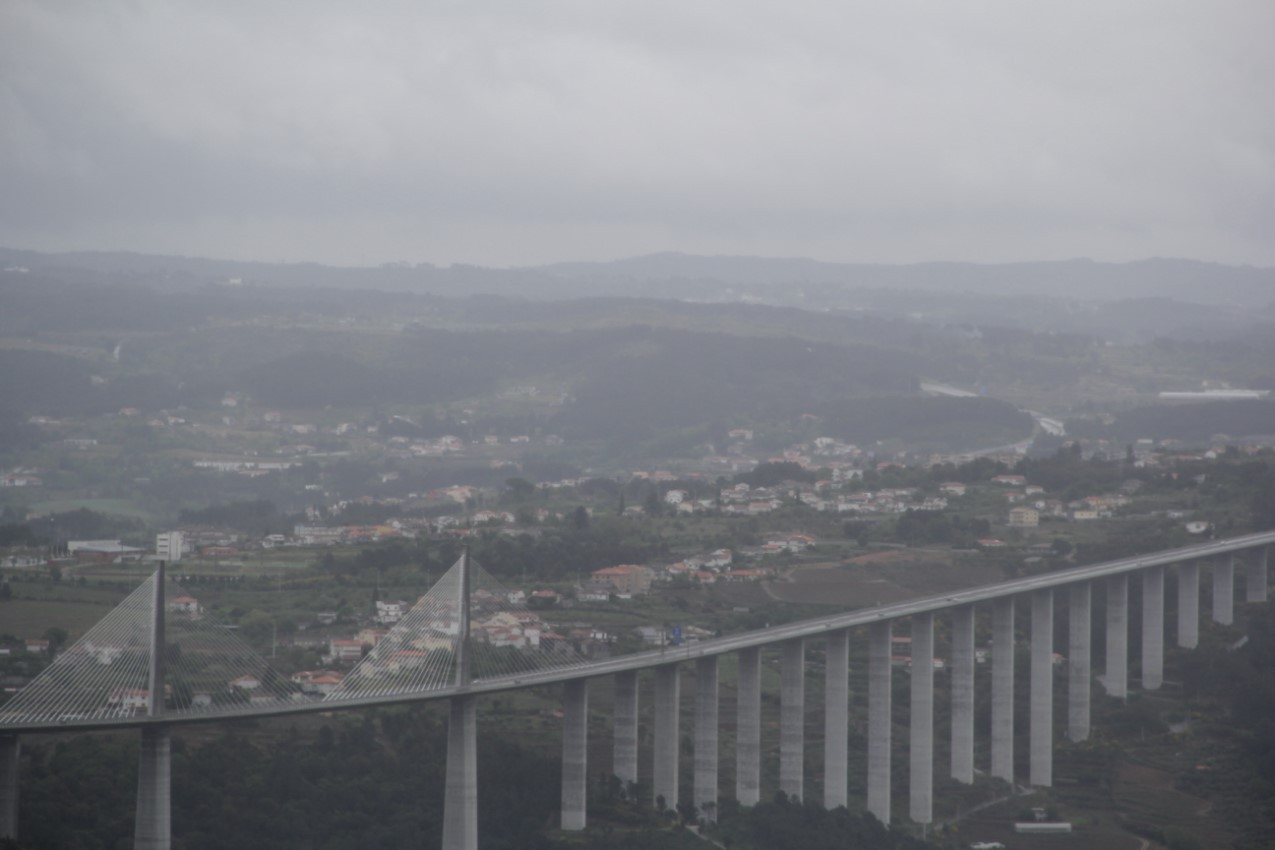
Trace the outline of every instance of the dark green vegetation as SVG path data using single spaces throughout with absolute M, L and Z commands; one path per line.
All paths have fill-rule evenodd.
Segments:
M 245 727 L 208 739 L 177 737 L 173 758 L 174 847 L 195 850 L 301 847 L 323 849 L 434 845 L 441 834 L 446 729 L 436 712 L 403 710 L 343 717 L 306 733 Z M 24 847 L 54 850 L 93 850 L 118 847 L 131 835 L 136 773 L 135 736 L 80 736 L 50 745 L 28 744 L 24 755 L 21 821 Z M 541 850 L 553 846 L 544 835 L 557 802 L 559 768 L 553 759 L 524 750 L 509 740 L 480 735 L 479 769 L 483 779 L 479 801 L 484 847 Z
M 359 409 L 388 425 L 391 413 L 407 413 L 416 435 L 551 433 L 597 442 L 609 458 L 681 457 L 721 442 L 724 429 L 743 425 L 783 438 L 802 414 L 820 414 L 835 435 L 866 445 L 879 440 L 930 450 L 984 448 L 1024 439 L 1032 426 L 1010 407 L 982 399 L 916 399 L 919 378 L 943 380 L 1026 406 L 1055 405 L 1054 416 L 1128 406 L 1129 393 L 1190 387 L 1205 379 L 1264 386 L 1272 381 L 1272 318 L 1260 309 L 1263 272 L 1159 262 L 1126 269 L 1080 264 L 983 268 L 939 265 L 911 270 L 849 267 L 667 257 L 607 269 L 572 267 L 517 272 L 419 267 L 359 271 L 90 254 L 60 260 L 7 251 L 33 272 L 0 274 L 0 336 L 10 341 L 0 360 L 0 451 L 28 448 L 40 437 L 20 424 L 30 415 L 93 416 L 132 406 L 145 414 L 181 407 L 214 408 L 226 390 L 249 393 L 260 407 Z M 1177 407 L 1130 412 L 1109 426 L 1075 419 L 1076 432 L 1122 439 L 1267 433 L 1271 410 L 1228 408 L 1219 416 Z M 1187 305 L 1208 273 L 1222 276 L 1247 313 Z M 1027 291 L 1012 281 L 1022 280 L 1100 300 L 1143 297 L 1122 314 L 1118 302 L 1098 309 Z M 730 270 L 740 274 L 736 299 L 759 288 L 776 294 L 763 304 L 662 302 L 653 297 L 727 297 Z M 1162 333 L 1148 342 L 1112 351 L 1105 342 L 1151 316 Z M 539 387 L 542 402 L 522 406 L 473 403 L 520 384 Z M 1184 301 L 1144 299 L 1152 279 Z M 798 296 L 781 297 L 786 279 L 809 284 Z M 140 432 L 132 437 L 137 448 L 157 448 Z M 753 272 L 771 267 L 771 286 Z M 342 441 L 323 439 L 319 448 L 342 448 Z M 358 275 L 372 290 L 350 288 Z M 1075 286 L 1086 274 L 1101 284 Z M 232 276 L 250 285 L 224 286 Z M 458 299 L 457 292 L 492 294 Z M 1183 307 L 1172 322 L 1163 313 Z
M 384 710 L 337 717 L 301 730 L 281 725 L 240 725 L 212 735 L 178 732 L 173 747 L 173 831 L 176 850 L 307 848 L 330 850 L 345 848 L 435 846 L 441 833 L 446 736 L 445 722 L 438 711 L 420 708 Z M 602 781 L 590 789 L 593 829 L 583 836 L 555 834 L 561 769 L 556 759 L 486 730 L 479 737 L 481 847 L 493 850 L 557 850 L 561 848 L 623 848 L 661 850 L 705 846 L 678 827 L 677 819 L 608 794 Z M 125 845 L 132 834 L 137 755 L 135 734 L 70 736 L 52 742 L 28 741 L 24 747 L 20 819 L 23 850 L 105 850 Z M 792 803 L 781 797 L 750 810 L 725 805 L 713 837 L 733 848 L 854 847 L 863 850 L 904 850 L 924 844 L 886 829 L 871 817 Z
M 812 850 L 832 850 L 836 848 L 879 848 L 883 850 L 919 850 L 929 845 L 904 833 L 890 831 L 875 818 L 865 813 L 852 814 L 843 807 L 830 811 L 817 804 L 790 800 L 780 791 L 774 799 L 746 810 L 733 803 L 723 805 L 718 823 L 708 832 L 715 841 L 735 850 L 769 850 L 773 848 L 808 848 Z
M 1267 606 L 1248 617 L 1244 634 L 1248 641 L 1234 649 L 1217 642 L 1207 643 L 1196 652 L 1188 654 L 1182 660 L 1183 688 L 1187 696 L 1215 700 L 1225 712 L 1225 717 L 1213 717 L 1211 733 L 1223 735 L 1234 743 L 1236 752 L 1243 754 L 1243 775 L 1230 778 L 1251 789 L 1253 799 L 1260 800 L 1266 817 L 1275 821 L 1275 717 L 1271 714 L 1275 703 L 1275 613 Z M 1189 790 L 1208 790 L 1208 778 L 1198 771 L 1182 783 Z
M 825 422 L 824 428 L 831 436 L 868 443 L 893 439 L 912 446 L 972 445 L 981 442 L 990 447 L 1005 445 L 1022 440 L 1032 429 L 1031 417 L 1009 404 L 991 399 L 976 398 L 874 398 L 864 401 L 834 401 L 821 406 Z
M 1132 690 L 1126 700 L 1107 699 L 1095 685 L 1092 739 L 1076 746 L 1061 739 L 1055 753 L 1055 786 L 1048 796 L 1048 803 L 1088 827 L 1110 830 L 1113 826 L 1175 850 L 1223 847 L 1235 850 L 1266 850 L 1275 840 L 1275 728 L 1268 717 L 1275 698 L 1271 683 L 1275 674 L 1275 615 L 1268 604 L 1238 607 L 1233 627 L 1204 623 L 1199 648 L 1189 651 L 1167 648 L 1165 687 L 1153 692 Z M 1134 665 L 1139 654 L 1136 608 L 1129 655 Z M 1095 646 L 1102 635 L 1102 611 L 1094 608 Z M 1172 634 L 1174 610 L 1169 606 L 1167 627 Z M 1065 704 L 1056 701 L 1055 718 Z M 1055 696 L 1063 682 L 1055 681 Z M 1026 729 L 1019 729 L 1025 745 Z M 1169 599 L 1175 593 L 1170 580 Z
M 1173 406 L 1141 406 L 1121 413 L 1109 424 L 1082 421 L 1074 424 L 1075 436 L 1102 437 L 1125 441 L 1146 437 L 1179 440 L 1189 444 L 1203 444 L 1217 434 L 1234 435 L 1275 435 L 1275 399 L 1259 399 L 1192 403 Z
M 106 325 L 97 335 L 99 348 L 73 353 L 13 349 L 0 360 L 0 379 L 9 428 L 2 434 L 15 449 L 33 438 L 16 426 L 27 415 L 91 416 L 133 407 L 147 414 L 184 407 L 215 407 L 226 391 L 248 392 L 260 405 L 299 409 L 407 407 L 413 411 L 410 435 L 555 432 L 574 440 L 605 439 L 608 452 L 640 456 L 678 454 L 722 440 L 726 427 L 743 422 L 787 426 L 803 414 L 827 410 L 837 434 L 861 440 L 900 438 L 951 449 L 1028 436 L 1031 421 L 996 402 L 972 399 L 918 399 L 909 407 L 901 397 L 916 394 L 919 375 L 943 371 L 949 359 L 910 352 L 897 345 L 851 343 L 856 322 L 850 321 L 838 343 L 783 337 L 712 333 L 635 325 L 568 332 L 511 328 L 463 331 L 410 327 L 391 334 L 312 329 L 280 331 L 267 327 L 213 327 L 123 340 L 119 362 L 107 357 L 124 332 Z M 458 422 L 445 405 L 488 394 L 518 380 L 552 388 L 563 400 L 547 408 L 510 415 L 491 412 L 475 421 Z

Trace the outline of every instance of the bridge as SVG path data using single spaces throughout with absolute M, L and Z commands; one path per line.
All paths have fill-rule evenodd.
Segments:
M 1130 576 L 1138 577 L 1141 600 L 1141 687 L 1152 692 L 1163 685 L 1166 570 L 1177 573 L 1177 646 L 1191 650 L 1199 640 L 1201 566 L 1211 574 L 1212 621 L 1229 626 L 1234 617 L 1237 564 L 1242 566 L 1245 601 L 1267 601 L 1268 552 L 1275 532 L 1264 532 L 812 619 L 675 647 L 591 661 L 561 646 L 512 646 L 501 631 L 520 615 L 515 604 L 466 553 L 349 674 L 338 689 L 320 698 L 305 698 L 231 634 L 172 600 L 164 566 L 9 702 L 0 708 L 0 837 L 17 837 L 20 735 L 136 727 L 142 733 L 134 848 L 170 848 L 170 731 L 175 726 L 243 717 L 260 718 L 434 700 L 449 702 L 443 848 L 477 850 L 477 698 L 485 694 L 561 683 L 563 696 L 561 826 L 568 831 L 586 827 L 588 680 L 608 676 L 614 679 L 613 772 L 624 783 L 638 780 L 638 673 L 654 671 L 653 793 L 674 805 L 679 799 L 680 665 L 694 663 L 693 804 L 709 817 L 718 800 L 718 659 L 727 653 L 738 656 L 735 797 L 743 806 L 759 803 L 761 779 L 761 651 L 771 645 L 780 649 L 780 789 L 804 799 L 806 649 L 810 641 L 823 642 L 826 657 L 823 802 L 828 808 L 848 804 L 849 641 L 865 626 L 868 634 L 867 809 L 885 824 L 891 820 L 892 639 L 895 623 L 908 620 L 914 660 L 934 658 L 935 616 L 950 619 L 950 777 L 972 784 L 975 758 L 975 613 L 980 605 L 992 607 L 990 775 L 1012 783 L 1014 776 L 1015 613 L 1019 599 L 1030 603 L 1029 784 L 1046 788 L 1053 782 L 1055 592 L 1065 590 L 1068 620 L 1066 736 L 1075 743 L 1089 738 L 1093 660 L 1091 606 L 1094 589 L 1106 594 L 1106 625 L 1102 684 L 1111 697 L 1128 696 Z M 913 662 L 910 673 L 908 817 L 921 825 L 933 821 L 935 667 Z M 243 688 L 224 688 L 229 676 Z

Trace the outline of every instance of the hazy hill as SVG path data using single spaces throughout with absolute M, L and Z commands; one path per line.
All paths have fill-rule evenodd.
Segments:
M 796 258 L 714 257 L 673 253 L 662 253 L 603 263 L 564 263 L 540 267 L 539 272 L 560 277 L 622 282 L 676 280 L 702 285 L 712 282 L 754 286 L 817 284 L 857 288 L 886 288 L 1008 296 L 1060 297 L 1104 301 L 1156 297 L 1167 297 L 1199 304 L 1265 306 L 1275 301 L 1275 269 L 1234 266 L 1190 260 L 1157 258 L 1127 263 L 1106 263 L 1083 259 L 1060 261 L 996 264 L 943 262 L 897 265 L 832 263 Z
M 816 291 L 876 289 L 955 293 L 1002 297 L 1059 298 L 1104 301 L 1160 297 L 1198 304 L 1264 309 L 1275 302 L 1275 269 L 1158 258 L 1126 263 L 1107 263 L 1084 260 L 995 264 L 942 262 L 900 265 L 833 263 L 797 258 L 728 257 L 662 253 L 606 262 L 569 262 L 522 269 L 500 269 L 466 265 L 392 264 L 369 268 L 337 267 L 306 263 L 279 264 L 151 255 L 123 252 L 81 252 L 58 254 L 0 248 L 0 268 L 20 267 L 70 280 L 106 280 L 178 288 L 232 280 L 247 284 L 355 288 L 462 294 L 490 293 L 535 298 L 604 295 L 732 300 L 761 288 L 789 294 L 794 286 L 814 286 Z

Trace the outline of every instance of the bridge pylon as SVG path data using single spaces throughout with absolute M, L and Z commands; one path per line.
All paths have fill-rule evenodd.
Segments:
M 148 725 L 141 728 L 142 741 L 140 751 L 134 833 L 134 850 L 168 850 L 171 846 L 171 742 L 168 728 L 156 725 Z M 165 712 L 165 657 L 166 653 L 165 624 L 165 562 L 160 562 L 152 584 L 152 600 L 148 686 L 147 717 L 160 718 Z

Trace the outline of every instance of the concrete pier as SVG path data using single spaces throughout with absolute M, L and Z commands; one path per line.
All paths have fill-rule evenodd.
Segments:
M 171 842 L 171 743 L 168 729 L 161 727 L 143 727 L 139 764 L 138 787 L 135 816 L 134 850 L 169 850 Z
M 18 813 L 20 766 L 20 738 L 15 735 L 0 735 L 0 839 L 8 838 L 16 840 L 18 829 Z
M 1246 573 L 1246 601 L 1250 603 L 1266 602 L 1267 598 L 1268 574 L 1268 547 L 1262 546 L 1250 553 Z
M 477 803 L 478 789 L 476 739 L 476 698 L 472 696 L 453 697 L 449 702 L 449 717 L 442 848 L 446 850 L 478 850 Z
M 1199 630 L 1199 564 L 1195 560 L 1177 564 L 1178 596 L 1178 647 L 1192 650 L 1198 646 Z
M 1032 786 L 1052 787 L 1053 717 L 1053 666 L 1054 620 L 1053 592 L 1050 588 L 1033 592 L 1031 600 L 1030 736 L 1030 750 L 1029 781 Z
M 932 613 L 914 615 L 911 619 L 912 641 L 912 658 L 910 708 L 909 778 L 909 817 L 916 823 L 927 824 L 932 822 L 933 794 L 934 704 L 934 622 Z
M 588 719 L 587 679 L 578 679 L 564 682 L 563 699 L 562 763 L 561 828 L 565 830 L 583 830 L 586 825 L 586 815 Z
M 679 763 L 680 679 L 677 664 L 668 664 L 655 668 L 654 725 L 654 762 L 653 791 L 657 807 L 661 797 L 666 808 L 675 809 L 679 801 Z
M 1228 554 L 1214 561 L 1212 572 L 1213 578 L 1213 596 L 1212 617 L 1213 621 L 1222 625 L 1232 625 L 1234 620 L 1234 554 Z
M 171 846 L 171 741 L 168 729 L 160 726 L 144 726 L 142 730 L 135 813 L 134 850 L 168 850 Z M 167 646 L 165 635 L 165 614 L 166 564 L 161 560 L 153 580 L 147 711 L 147 717 L 158 718 L 165 714 L 165 650 Z
M 1142 571 L 1142 686 L 1144 690 L 1158 690 L 1163 683 L 1164 649 L 1164 592 L 1165 574 L 1163 566 L 1155 566 Z
M 1092 666 L 1091 585 L 1088 581 L 1069 586 L 1068 706 L 1068 738 L 1075 743 L 1086 740 L 1090 737 L 1090 715 Z
M 638 671 L 626 671 L 615 674 L 614 685 L 615 696 L 613 728 L 613 774 L 623 783 L 627 794 L 629 784 L 638 782 Z
M 891 651 L 892 621 L 874 622 L 870 627 L 868 699 L 869 705 L 867 754 L 868 760 L 867 810 L 884 824 L 889 825 L 891 814 L 891 757 L 892 689 Z
M 1127 696 L 1128 622 L 1128 576 L 1124 574 L 1107 578 L 1106 645 L 1106 663 L 1103 681 L 1108 694 L 1113 697 L 1122 699 Z
M 849 712 L 849 630 L 842 630 L 828 635 L 826 646 L 824 764 L 824 807 L 830 809 L 848 805 L 848 734 Z
M 975 688 L 974 683 L 975 660 L 974 641 L 974 618 L 975 610 L 973 605 L 963 605 L 952 610 L 951 687 L 951 775 L 953 779 L 966 784 L 973 783 L 974 767 Z
M 992 693 L 991 722 L 992 751 L 991 756 L 992 776 L 1012 783 L 1014 776 L 1014 677 L 1015 655 L 1015 599 L 1011 597 L 1001 597 L 993 601 Z
M 696 675 L 693 800 L 701 815 L 702 820 L 715 821 L 718 798 L 719 672 L 717 655 L 698 659 L 696 663 Z
M 738 657 L 736 759 L 736 799 L 742 805 L 749 806 L 756 805 L 760 798 L 760 769 L 761 723 L 760 699 L 761 691 L 761 659 L 759 646 L 740 650 Z
M 804 687 L 805 643 L 802 638 L 785 641 L 782 645 L 781 685 L 780 756 L 780 789 L 791 798 L 804 799 Z

